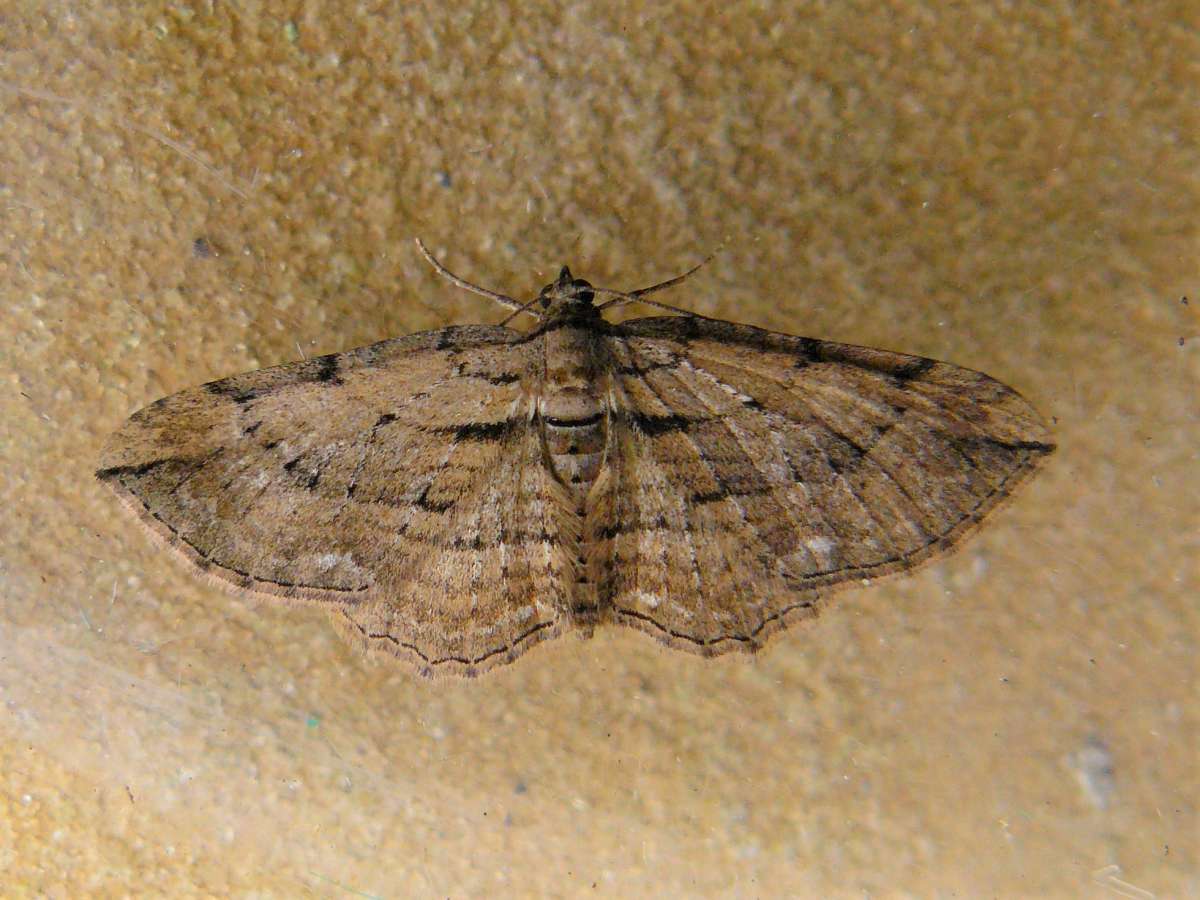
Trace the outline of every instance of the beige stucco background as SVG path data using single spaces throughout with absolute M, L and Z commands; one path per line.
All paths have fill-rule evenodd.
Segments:
M 451 896 L 1181 896 L 1200 892 L 1198 616 L 1200 377 L 1200 17 L 1195 3 L 568 3 L 81 3 L 17 0 L 0 9 L 0 794 L 0 894 L 20 895 Z M 527 297 L 566 263 L 590 281 L 630 289 L 674 274 L 724 247 L 670 302 L 765 327 L 948 359 L 1010 382 L 1055 421 L 1060 450 L 1040 477 L 958 554 L 904 578 L 848 592 L 813 627 L 780 635 L 755 659 L 704 661 L 615 630 L 551 643 L 480 681 L 431 683 L 352 654 L 317 611 L 253 605 L 221 592 L 163 554 L 90 476 L 102 438 L 132 411 L 162 395 L 220 376 L 454 322 L 498 321 L 502 312 L 437 280 L 412 249 L 417 234 L 467 277 Z

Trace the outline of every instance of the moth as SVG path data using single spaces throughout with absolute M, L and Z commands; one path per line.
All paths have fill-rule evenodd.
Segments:
M 421 253 L 447 279 L 514 311 L 503 324 L 451 326 L 222 379 L 163 398 L 133 414 L 108 442 L 96 473 L 153 532 L 197 569 L 242 592 L 323 607 L 353 644 L 413 663 L 421 673 L 472 675 L 513 660 L 547 638 L 604 624 L 627 625 L 676 648 L 706 655 L 753 650 L 784 626 L 813 617 L 834 588 L 907 570 L 954 547 L 1036 470 L 1054 448 L 1043 419 L 1016 391 L 979 372 L 931 359 L 770 331 L 697 315 L 647 298 L 692 273 L 630 293 L 596 287 L 564 269 L 527 304 L 471 284 L 445 269 L 418 240 Z M 635 301 L 671 314 L 610 323 L 605 311 Z M 536 320 L 527 331 L 507 327 L 520 312 Z

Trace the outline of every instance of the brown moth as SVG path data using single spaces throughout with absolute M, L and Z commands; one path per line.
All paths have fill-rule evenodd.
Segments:
M 448 279 L 538 320 L 528 332 L 487 325 L 452 326 L 227 378 L 166 397 L 135 413 L 108 441 L 97 474 L 170 546 L 201 570 L 237 590 L 323 606 L 354 644 L 411 662 L 422 672 L 470 675 L 512 660 L 546 638 L 608 622 L 631 626 L 675 647 L 706 655 L 757 648 L 772 632 L 812 615 L 837 586 L 907 570 L 947 550 L 976 528 L 1054 449 L 1042 418 L 1018 393 L 984 374 L 930 359 L 779 333 L 691 314 L 644 298 L 687 277 L 627 293 L 593 287 L 565 269 L 528 304 L 468 284 L 447 271 L 421 247 L 429 261 Z M 681 314 L 609 323 L 602 311 L 633 300 Z

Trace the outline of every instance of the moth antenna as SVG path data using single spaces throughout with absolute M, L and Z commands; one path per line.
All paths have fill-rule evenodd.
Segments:
M 500 322 L 499 326 L 503 327 L 515 318 L 522 313 L 528 313 L 537 317 L 541 320 L 543 318 L 540 313 L 530 308 L 541 300 L 540 295 L 535 297 L 517 309 Z
M 641 303 L 647 306 L 674 312 L 693 317 L 707 318 L 693 311 L 652 300 L 648 300 L 633 293 L 628 293 L 610 289 L 594 288 L 593 292 L 597 294 L 611 295 L 615 298 L 600 305 L 596 309 L 601 310 L 630 303 Z
M 522 304 L 512 298 L 476 285 L 456 275 L 450 271 L 432 255 L 418 236 L 415 241 L 422 255 L 439 275 L 462 289 L 484 296 L 505 307 L 519 312 L 523 309 Z
M 615 298 L 599 305 L 600 310 L 633 302 L 643 302 L 649 305 L 691 315 L 690 311 L 654 302 L 642 300 L 647 295 L 673 286 L 682 282 L 708 263 L 722 248 L 717 248 L 699 263 L 682 274 L 651 286 L 633 291 L 625 292 L 609 289 L 598 288 L 594 289 L 595 293 L 609 295 Z

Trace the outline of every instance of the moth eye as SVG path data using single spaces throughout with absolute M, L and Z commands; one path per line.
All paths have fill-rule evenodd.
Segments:
M 543 295 L 540 299 L 541 304 L 543 309 L 547 309 L 550 304 L 549 296 Z

